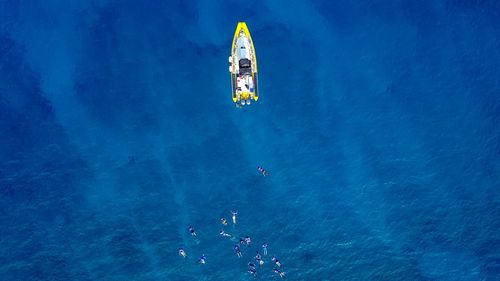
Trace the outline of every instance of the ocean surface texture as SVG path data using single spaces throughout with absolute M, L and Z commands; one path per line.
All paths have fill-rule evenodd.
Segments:
M 264 1 L 208 0 L 186 1 L 0 0 L 0 279 L 8 281 L 43 280 L 152 280 L 279 280 L 270 257 L 277 255 L 287 280 L 312 281 L 337 280 L 472 280 L 499 281 L 500 273 L 500 1 L 483 0 L 360 1 L 330 0 Z M 238 21 L 246 21 L 255 43 L 259 66 L 260 100 L 240 110 L 232 104 L 228 60 L 232 38 Z M 247 264 L 266 241 L 269 252 L 254 278 L 247 271 Z M 241 245 L 243 257 L 238 259 L 232 247 L 248 234 L 251 245 Z M 219 236 L 223 216 L 230 222 L 223 229 L 234 238 Z M 236 226 L 231 223 L 230 210 L 238 210 Z M 256 166 L 263 166 L 270 174 L 262 177 Z M 179 257 L 178 248 L 185 248 L 188 258 Z M 193 226 L 198 237 L 191 237 L 187 227 Z M 203 253 L 207 257 L 205 265 L 197 263 Z

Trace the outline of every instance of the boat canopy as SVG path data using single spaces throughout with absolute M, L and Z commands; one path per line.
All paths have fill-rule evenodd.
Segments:
M 245 58 L 239 60 L 239 67 L 242 68 L 250 68 L 251 66 L 251 61 L 249 59 Z
M 251 65 L 251 61 L 248 59 L 244 58 L 239 60 L 239 71 L 240 75 L 250 75 L 252 74 Z

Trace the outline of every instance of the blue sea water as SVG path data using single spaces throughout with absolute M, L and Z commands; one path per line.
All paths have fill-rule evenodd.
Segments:
M 0 280 L 277 280 L 269 255 L 277 255 L 289 280 L 500 280 L 500 4 L 496 1 L 325 1 L 180 1 L 22 1 L 0 0 Z M 259 61 L 261 99 L 249 107 L 237 110 L 231 102 L 227 59 L 236 22 L 246 20 L 254 40 Z M 231 209 L 238 209 L 238 223 L 225 228 L 237 237 L 249 235 L 252 239 L 251 247 L 242 246 L 243 258 L 238 259 L 232 249 L 234 242 L 219 236 L 221 216 L 229 219 Z M 269 243 L 269 253 L 255 278 L 246 273 L 247 265 L 263 242 Z M 264 178 L 255 167 L 262 165 L 271 174 Z M 188 235 L 188 225 L 196 227 L 197 239 Z M 205 266 L 195 262 L 202 253 L 208 257 Z M 189 258 L 179 258 L 177 250 L 185 247 Z

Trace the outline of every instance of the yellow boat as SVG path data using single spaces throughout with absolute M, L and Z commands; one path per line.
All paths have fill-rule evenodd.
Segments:
M 235 31 L 232 43 L 231 54 L 229 57 L 229 70 L 231 78 L 232 96 L 233 101 L 237 106 L 250 105 L 252 100 L 257 101 L 259 97 L 258 84 L 258 79 L 257 62 L 255 48 L 248 28 L 245 22 L 239 22 Z

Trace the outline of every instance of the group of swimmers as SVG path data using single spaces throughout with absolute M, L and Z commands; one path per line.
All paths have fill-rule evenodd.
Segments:
M 247 272 L 255 276 L 257 273 L 257 268 L 256 264 L 261 267 L 265 263 L 259 251 L 256 251 L 256 254 L 254 258 L 256 263 L 252 262 L 247 263 L 248 267 Z M 238 258 L 241 258 L 243 255 L 240 246 L 243 244 L 250 247 L 251 242 L 251 238 L 248 236 L 239 238 L 239 244 L 234 244 L 233 248 Z M 270 260 L 275 263 L 276 267 L 272 270 L 277 274 L 282 278 L 285 277 L 285 273 L 281 269 L 282 265 L 280 261 L 274 255 Z M 263 255 L 266 256 L 268 255 L 268 244 L 266 243 L 261 244 Z M 233 224 L 236 224 L 236 211 L 230 211 L 233 215 Z M 229 233 L 228 235 L 224 230 L 221 230 L 220 235 L 224 236 L 231 237 Z M 225 218 L 221 219 L 223 226 L 225 226 L 228 224 L 224 224 Z M 266 171 L 262 169 L 264 172 Z
M 285 274 L 281 269 L 281 262 L 274 256 L 270 259 L 275 263 L 276 267 L 272 270 L 277 274 L 282 278 L 286 277 L 285 276 Z M 250 262 L 246 265 L 248 265 L 248 270 L 247 270 L 251 275 L 256 276 L 257 272 L 257 267 L 255 263 L 251 262 Z M 256 250 L 255 261 L 259 266 L 263 266 L 265 262 L 260 254 L 258 250 L 257 252 Z M 267 243 L 263 243 L 265 244 L 262 244 L 263 252 L 264 256 L 267 256 Z M 242 257 L 242 255 L 238 245 L 235 245 L 238 249 L 237 253 L 238 257 Z
M 269 255 L 268 254 L 268 243 L 264 243 L 261 245 L 263 256 L 257 251 L 254 257 L 255 262 L 251 261 L 247 264 L 248 268 L 247 270 L 250 275 L 256 276 L 257 272 L 257 266 L 262 267 L 265 263 L 263 257 Z M 233 249 L 238 258 L 242 258 L 243 254 L 241 250 L 240 245 L 250 246 L 252 241 L 250 236 L 246 236 L 240 238 L 238 243 L 233 246 Z M 273 272 L 280 276 L 281 278 L 285 278 L 285 273 L 282 269 L 282 265 L 280 261 L 275 257 L 277 256 L 272 256 L 271 260 L 275 265 Z M 225 231 L 224 227 L 228 225 L 226 218 L 221 218 L 220 221 L 222 228 L 218 234 L 222 237 L 231 238 L 234 236 Z M 237 224 L 237 216 L 238 212 L 232 209 L 231 215 L 233 225 Z M 193 226 L 189 226 L 188 231 L 191 236 L 196 237 L 197 235 L 195 230 Z M 203 253 L 198 259 L 198 263 L 202 264 L 206 264 L 206 257 Z M 179 248 L 178 252 L 181 257 L 186 258 L 187 254 L 183 248 Z M 268 175 L 267 171 L 262 168 L 263 167 L 258 167 L 259 172 L 266 176 Z

